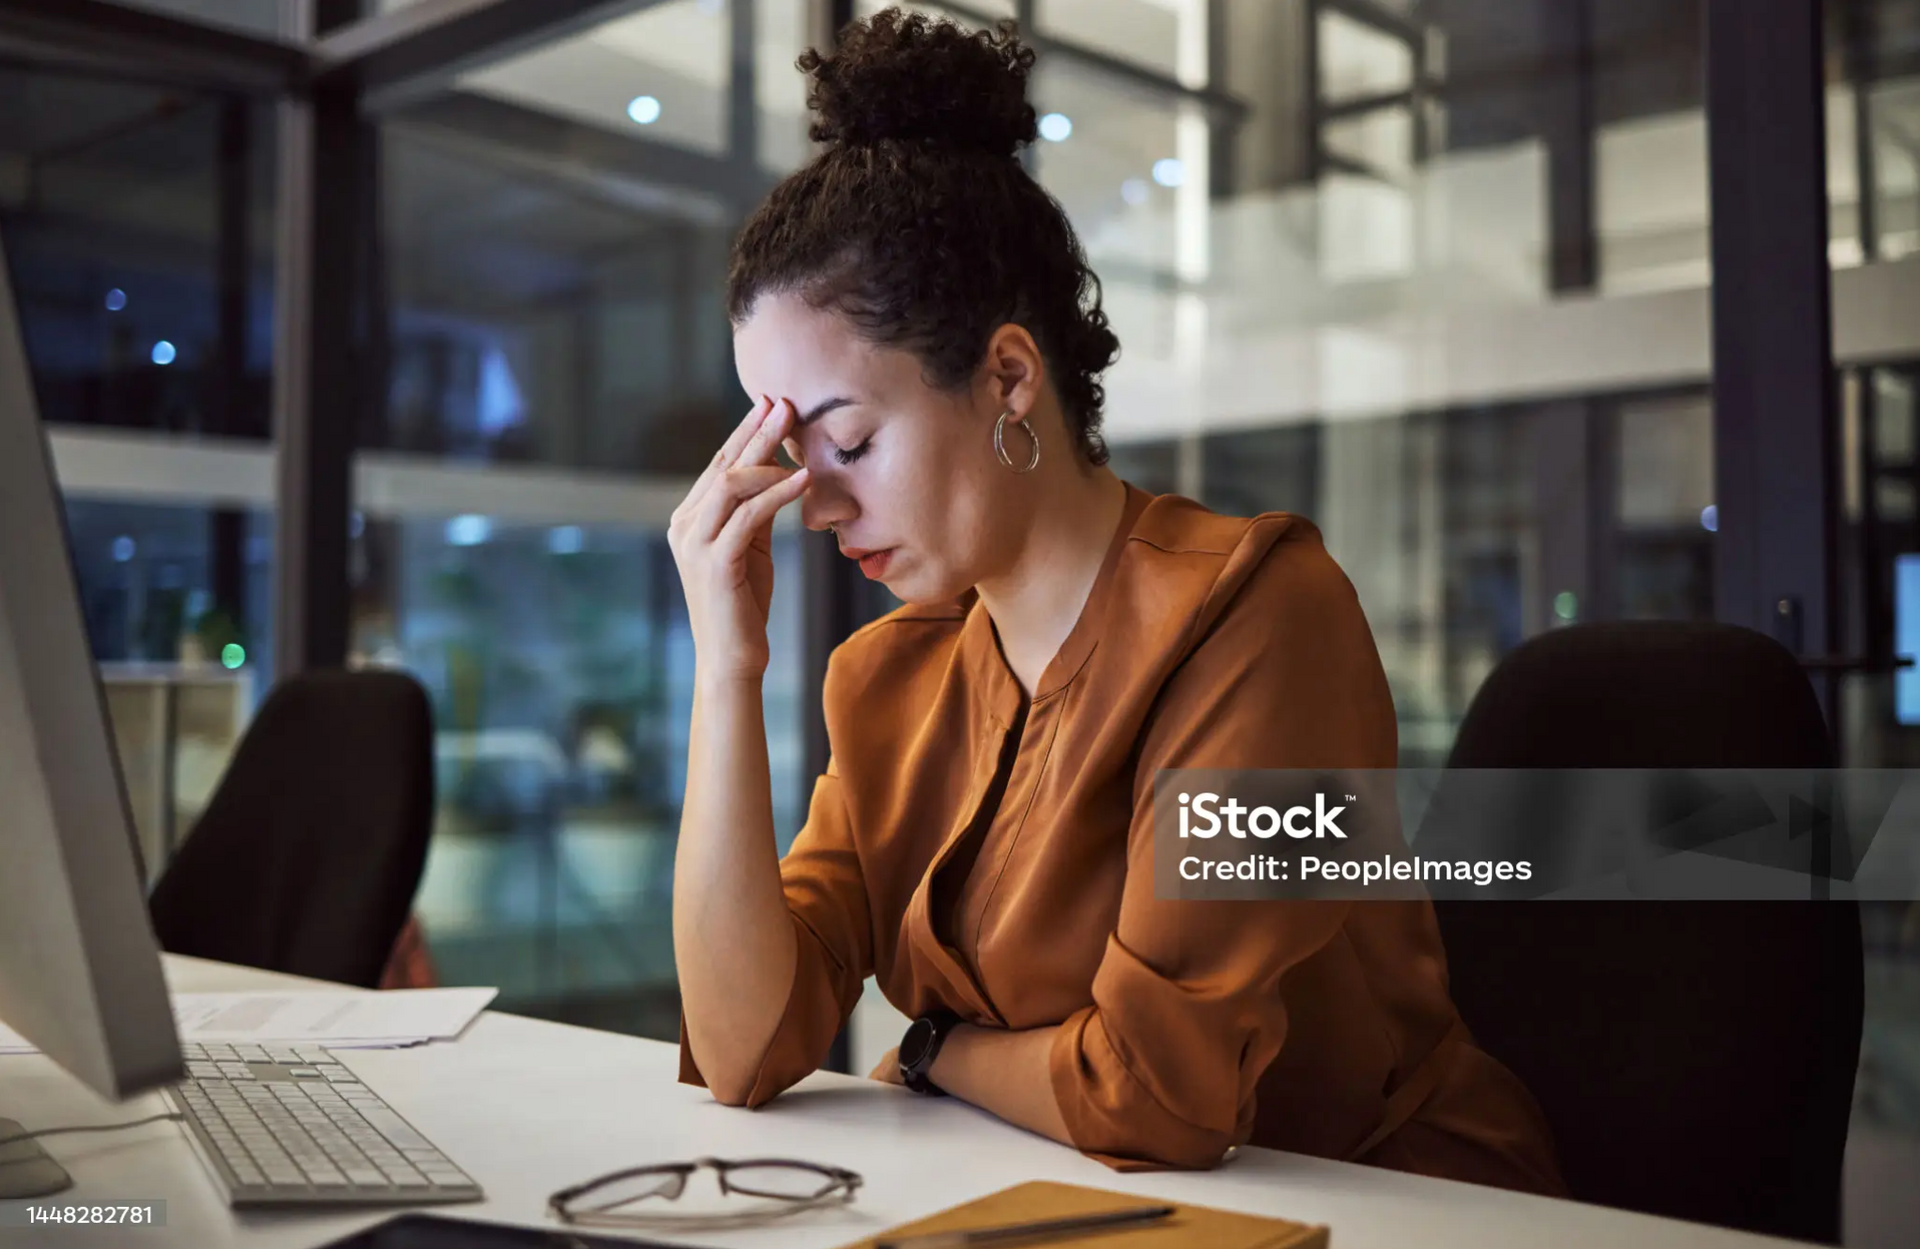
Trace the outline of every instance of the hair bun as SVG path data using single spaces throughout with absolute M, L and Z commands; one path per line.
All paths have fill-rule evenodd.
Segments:
M 989 30 L 969 32 L 950 22 L 890 8 L 845 28 L 833 53 L 806 52 L 797 65 L 814 79 L 807 103 L 817 116 L 809 131 L 813 140 L 852 148 L 896 141 L 1011 156 L 1038 137 L 1035 111 L 1026 99 L 1026 88 L 1035 53 L 1019 42 L 1016 24 L 1008 18 Z

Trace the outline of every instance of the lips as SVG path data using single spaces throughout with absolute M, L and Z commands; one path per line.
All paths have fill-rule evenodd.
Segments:
M 877 579 L 883 575 L 890 561 L 893 552 L 892 548 L 878 550 L 858 548 L 843 548 L 843 554 L 858 561 L 863 573 L 871 579 Z

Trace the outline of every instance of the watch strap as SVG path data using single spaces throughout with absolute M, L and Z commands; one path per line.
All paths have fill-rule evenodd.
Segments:
M 900 1067 L 903 1084 L 912 1091 L 932 1096 L 946 1096 L 945 1091 L 930 1080 L 930 1072 L 948 1036 L 961 1021 L 959 1016 L 951 1011 L 939 1010 L 930 1013 L 915 1021 L 910 1030 L 924 1026 L 930 1030 L 930 1036 L 913 1063 L 902 1062 Z

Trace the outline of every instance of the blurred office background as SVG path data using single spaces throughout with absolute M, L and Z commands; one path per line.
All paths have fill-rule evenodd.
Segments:
M 439 730 L 439 826 L 417 910 L 444 981 L 499 984 L 506 1009 L 670 1038 L 677 1018 L 668 906 L 690 696 L 692 649 L 664 525 L 687 483 L 749 403 L 734 378 L 721 289 L 730 234 L 772 182 L 810 156 L 798 55 L 871 0 L 138 0 L 0 0 L 0 224 L 68 508 L 89 623 L 151 845 L 184 837 L 272 674 L 330 658 L 406 667 L 432 691 Z M 1361 594 L 1395 691 L 1404 763 L 1438 765 L 1475 688 L 1508 648 L 1563 621 L 1714 618 L 1718 519 L 1715 403 L 1707 17 L 1704 0 L 976 0 L 925 9 L 971 24 L 1018 16 L 1039 50 L 1032 173 L 1066 205 L 1100 274 L 1125 354 L 1109 380 L 1108 432 L 1122 476 L 1236 514 L 1289 509 L 1314 519 Z M 1848 765 L 1920 763 L 1920 679 L 1893 662 L 1920 649 L 1920 430 L 1920 0 L 1824 0 L 1824 167 L 1793 171 L 1827 198 L 1835 413 L 1826 430 L 1836 531 L 1814 560 L 1836 588 L 1816 663 Z M 796 833 L 820 756 L 816 688 L 825 647 L 890 604 L 789 521 L 780 528 L 768 726 L 781 845 Z M 1913 1164 L 1920 1142 L 1920 912 L 1895 906 L 1869 912 L 1869 1014 L 1855 1139 L 1876 1142 L 1859 1171 Z M 289 44 L 314 36 L 358 75 L 291 109 Z M 862 1016 L 849 1059 L 863 1069 L 896 1036 L 884 1011 Z M 290 401 L 274 366 L 290 347 L 305 361 Z M 291 151 L 305 124 L 322 154 Z

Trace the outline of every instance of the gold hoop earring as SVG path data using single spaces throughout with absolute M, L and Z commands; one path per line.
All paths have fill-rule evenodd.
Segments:
M 1038 466 L 1040 455 L 1040 443 L 1036 432 L 1026 422 L 1020 422 L 1020 426 L 1026 433 L 1032 444 L 1030 457 L 1024 468 L 1015 465 L 1006 451 L 1004 444 L 1004 428 L 1009 417 L 1014 414 L 1010 409 L 1000 415 L 994 430 L 994 445 L 996 453 L 1001 462 L 1012 471 L 1023 474 L 1031 471 Z

